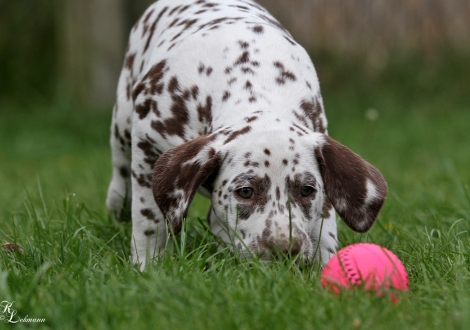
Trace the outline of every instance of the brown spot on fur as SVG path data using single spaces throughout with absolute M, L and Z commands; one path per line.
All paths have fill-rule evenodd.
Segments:
M 304 126 L 309 127 L 308 122 L 306 117 L 298 113 L 297 111 L 293 110 L 294 115 Z
M 158 120 L 151 122 L 151 127 L 161 134 L 164 138 L 167 134 L 172 135 L 176 135 L 184 139 L 185 137 L 185 127 L 189 120 L 189 112 L 185 101 L 189 98 L 190 92 L 189 90 L 182 92 L 176 77 L 172 77 L 169 83 L 168 88 L 169 93 L 171 94 L 172 102 L 170 109 L 173 115 L 173 117 L 168 118 L 163 121 Z
M 199 30 L 204 29 L 205 27 L 217 25 L 228 20 L 235 21 L 237 21 L 241 19 L 240 17 L 224 17 L 216 19 L 201 25 L 199 28 Z
M 132 53 L 134 54 L 128 54 L 130 55 L 126 56 L 125 63 L 124 67 L 132 72 L 132 69 L 133 67 L 136 54 L 137 53 Z
M 152 169 L 154 165 L 159 156 L 162 152 L 156 149 L 153 144 L 148 141 L 143 140 L 137 144 L 137 147 L 141 149 L 145 155 L 144 159 L 143 159 L 145 163 L 149 164 Z
M 278 22 L 272 18 L 267 16 L 263 14 L 262 14 L 257 15 L 257 16 L 268 22 L 272 25 L 276 27 L 282 31 L 288 34 L 290 33 Z
M 247 117 L 244 119 L 248 122 L 246 123 L 250 123 L 258 119 L 258 118 L 257 116 L 253 116 L 251 117 Z
M 243 134 L 245 134 L 251 131 L 251 127 L 249 126 L 244 127 L 244 128 L 237 131 L 235 131 L 232 133 L 230 135 L 225 141 L 224 144 L 226 144 L 228 143 L 237 137 Z
M 252 84 L 249 80 L 247 80 L 245 85 L 244 89 L 248 90 L 252 90 L 253 85 Z
M 144 231 L 144 235 L 148 237 L 148 236 L 152 236 L 152 235 L 156 234 L 156 230 L 154 229 L 148 229 Z
M 181 91 L 178 80 L 176 76 L 173 76 L 170 80 L 168 87 L 168 91 L 169 93 L 174 95 L 177 92 L 181 92 Z
M 150 28 L 150 33 L 147 39 L 147 41 L 144 48 L 144 53 L 146 52 L 149 46 L 157 25 L 159 21 L 163 15 L 168 9 L 168 7 L 164 7 L 157 17 L 157 18 L 154 22 Z
M 251 60 L 249 58 L 249 53 L 248 51 L 244 51 L 243 53 L 237 60 L 234 64 L 234 66 L 235 66 L 247 63 Z
M 185 11 L 189 8 L 191 7 L 191 5 L 187 5 L 183 7 L 179 10 L 179 13 L 181 13 Z
M 257 34 L 262 34 L 264 32 L 264 28 L 260 25 L 256 25 L 258 26 L 253 27 L 253 31 Z
M 224 93 L 222 99 L 223 102 L 227 101 L 231 95 L 229 91 L 224 91 Z
M 302 100 L 300 106 L 305 115 L 309 120 L 312 124 L 315 132 L 325 133 L 326 129 L 325 125 L 320 117 L 323 112 L 323 109 L 320 101 L 316 98 L 313 98 L 309 100 Z
M 177 6 L 175 7 L 169 12 L 168 16 L 170 16 L 178 10 L 181 6 Z
M 120 134 L 120 132 L 119 128 L 117 124 L 115 124 L 114 127 L 114 137 L 118 140 L 119 140 L 121 145 L 124 146 L 126 145 L 126 141 L 124 139 Z
M 296 44 L 293 40 L 285 36 L 284 37 L 290 44 L 295 46 Z
M 179 20 L 179 18 L 175 18 L 172 22 L 168 27 L 170 28 L 174 26 Z M 172 13 L 168 14 L 171 15 L 171 14 Z
M 141 212 L 141 214 L 149 220 L 151 220 L 155 219 L 155 215 L 152 210 L 148 209 L 142 209 Z
M 247 49 L 249 47 L 249 43 L 245 42 L 247 41 L 240 41 L 242 40 L 238 41 L 239 44 L 242 49 Z
M 183 29 L 180 34 L 186 30 L 187 30 L 196 23 L 198 22 L 198 19 L 194 19 L 190 20 L 185 20 L 178 24 L 178 26 L 185 25 Z M 173 40 L 177 38 L 175 37 L 174 37 Z
M 154 9 L 151 9 L 145 17 L 142 23 L 145 25 L 147 23 L 154 11 Z
M 201 74 L 203 73 L 205 69 L 205 65 L 201 63 L 200 62 L 198 69 L 198 73 Z
M 309 134 L 309 131 L 298 125 L 294 123 L 293 126 L 303 133 L 304 134 Z
M 145 102 L 136 105 L 135 110 L 139 117 L 139 119 L 141 119 L 146 118 L 151 109 L 157 116 L 158 117 L 160 117 L 160 113 L 157 107 L 157 102 L 149 98 L 150 99 L 145 100 Z
M 209 94 L 206 98 L 206 102 L 204 106 L 200 104 L 198 104 L 197 109 L 198 115 L 198 119 L 201 123 L 204 122 L 208 124 L 212 123 L 212 98 Z
M 241 69 L 242 73 L 246 73 L 244 74 L 248 73 L 252 74 L 256 73 L 250 68 L 248 67 L 242 67 Z
M 138 95 L 145 91 L 146 87 L 146 82 L 148 81 L 150 85 L 151 90 L 149 91 L 153 94 L 161 88 L 159 83 L 164 76 L 164 72 L 166 65 L 166 60 L 162 60 L 151 68 L 144 76 L 140 82 L 136 86 L 133 91 L 132 96 L 133 101 L 135 102 Z
M 199 94 L 199 90 L 198 86 L 194 85 L 191 89 L 191 94 L 194 100 L 196 100 Z
M 151 175 L 146 175 L 142 174 L 138 175 L 134 172 L 136 171 L 132 171 L 132 176 L 137 182 L 140 186 L 148 188 L 151 188 L 151 179 L 152 181 Z
M 276 78 L 276 82 L 279 84 L 285 84 L 286 82 L 286 80 L 295 81 L 297 80 L 296 76 L 291 72 L 285 69 L 284 65 L 281 62 L 277 61 L 275 63 L 274 61 L 274 66 L 280 70 L 280 75 Z

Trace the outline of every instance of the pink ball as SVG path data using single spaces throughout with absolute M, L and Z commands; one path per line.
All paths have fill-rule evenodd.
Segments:
M 399 258 L 389 250 L 378 245 L 369 243 L 357 243 L 344 248 L 331 258 L 322 271 L 321 280 L 321 285 L 328 288 L 337 294 L 343 289 L 354 288 L 363 288 L 366 290 L 377 291 L 380 297 L 384 292 L 395 289 L 396 290 L 408 291 L 408 278 L 406 270 Z M 392 302 L 396 300 L 395 294 L 391 293 Z

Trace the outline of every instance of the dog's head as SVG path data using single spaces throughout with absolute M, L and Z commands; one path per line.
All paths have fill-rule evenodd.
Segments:
M 387 188 L 384 178 L 377 169 L 346 147 L 324 134 L 309 132 L 301 127 L 293 125 L 289 127 L 273 125 L 269 130 L 253 130 L 251 126 L 247 125 L 236 130 L 226 129 L 194 139 L 164 153 L 155 164 L 153 182 L 153 191 L 156 202 L 175 233 L 180 231 L 182 222 L 197 189 L 202 189 L 211 195 L 212 204 L 210 214 L 210 220 L 213 231 L 229 243 L 233 244 L 246 254 L 254 254 L 268 259 L 274 251 L 301 253 L 306 260 L 313 257 L 316 238 L 314 231 L 315 224 L 325 218 L 325 209 L 332 204 L 340 216 L 350 228 L 358 232 L 365 232 L 372 226 L 385 199 Z

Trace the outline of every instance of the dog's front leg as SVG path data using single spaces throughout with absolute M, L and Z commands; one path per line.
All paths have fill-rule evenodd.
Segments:
M 138 139 L 134 139 L 133 143 L 132 154 L 132 234 L 131 249 L 133 262 L 143 270 L 148 262 L 155 259 L 165 249 L 167 242 L 167 233 L 166 222 L 161 212 L 154 199 L 151 186 L 152 174 L 153 169 L 145 152 L 142 148 L 142 143 L 139 147 Z

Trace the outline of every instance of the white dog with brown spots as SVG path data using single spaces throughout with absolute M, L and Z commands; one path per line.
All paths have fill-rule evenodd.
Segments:
M 386 183 L 379 171 L 356 154 L 327 135 L 327 127 L 317 75 L 308 54 L 267 11 L 251 0 L 161 0 L 150 6 L 132 30 L 123 70 L 120 77 L 113 117 L 111 141 L 113 157 L 113 177 L 108 191 L 107 206 L 119 220 L 130 210 L 133 225 L 131 250 L 134 262 L 144 268 L 146 263 L 164 249 L 169 238 L 168 229 L 175 235 L 179 232 L 196 191 L 211 199 L 208 219 L 213 233 L 244 254 L 269 259 L 278 252 L 296 255 L 305 261 L 326 263 L 337 250 L 336 211 L 349 227 L 358 232 L 367 231 L 373 224 L 386 196 Z

